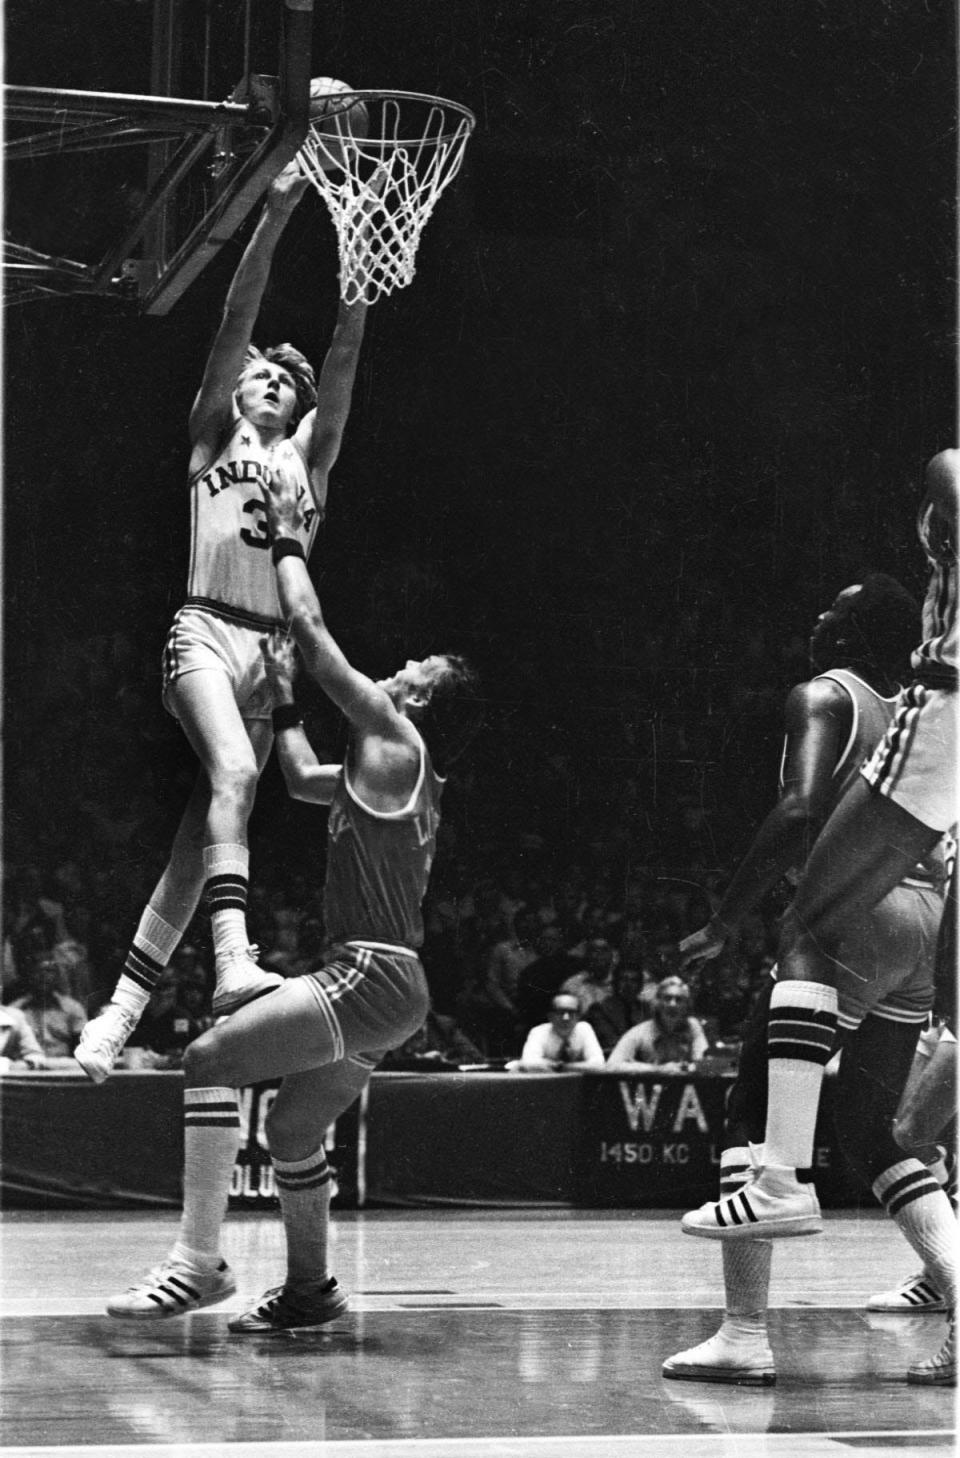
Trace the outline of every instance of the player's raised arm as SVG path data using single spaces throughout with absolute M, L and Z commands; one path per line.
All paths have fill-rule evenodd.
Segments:
M 338 457 L 351 406 L 352 396 L 365 325 L 367 306 L 363 301 L 348 305 L 341 299 L 334 333 L 319 375 L 316 406 L 304 416 L 297 428 L 295 440 L 307 461 L 317 505 L 322 511 L 326 502 L 329 474 Z
M 406 739 L 408 731 L 385 690 L 350 664 L 323 621 L 321 607 L 307 570 L 303 552 L 297 534 L 304 508 L 292 484 L 279 469 L 269 486 L 263 486 L 282 610 L 289 624 L 305 667 L 356 729 L 388 738 Z
M 307 462 L 318 507 L 324 509 L 327 495 L 329 474 L 338 457 L 351 406 L 353 389 L 366 320 L 367 302 L 363 299 L 348 304 L 341 296 L 334 333 L 320 373 L 316 405 L 298 425 L 295 440 Z M 368 216 L 379 206 L 380 195 L 387 180 L 386 170 L 379 168 L 366 186 L 366 200 L 363 206 Z
M 305 733 L 301 712 L 294 702 L 293 681 L 296 670 L 296 653 L 293 643 L 286 635 L 279 631 L 261 640 L 266 674 L 271 686 L 274 705 L 272 717 L 278 759 L 287 789 L 292 798 L 310 803 L 330 804 L 342 769 L 340 764 L 320 763 Z
M 262 213 L 238 265 L 227 293 L 220 325 L 208 357 L 202 382 L 191 411 L 189 429 L 191 443 L 195 446 L 213 443 L 223 426 L 244 360 L 269 276 L 276 246 L 307 185 L 293 161 L 270 183 Z

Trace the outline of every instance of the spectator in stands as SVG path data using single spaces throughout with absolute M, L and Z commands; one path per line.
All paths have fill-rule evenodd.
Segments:
M 643 972 L 634 965 L 619 965 L 614 973 L 613 992 L 587 1009 L 586 1018 L 595 1031 L 604 1055 L 608 1055 L 626 1032 L 646 1019 L 650 1015 L 641 996 Z
M 203 997 L 202 1008 L 206 1001 L 206 980 L 198 982 L 195 974 L 185 972 L 182 985 L 172 965 L 167 966 L 153 988 L 149 1000 L 138 1024 L 129 1037 L 128 1046 L 146 1050 L 156 1057 L 147 1061 L 154 1067 L 179 1067 L 187 1045 L 213 1024 L 213 1019 L 202 1010 L 196 1013 L 183 1005 L 185 991 L 188 1004 L 194 999 L 193 988 L 199 987 Z
M 659 983 L 652 1018 L 628 1030 L 621 1038 L 607 1059 L 607 1067 L 634 1074 L 651 1072 L 689 1074 L 707 1050 L 708 1041 L 700 1021 L 690 1015 L 690 990 L 688 985 L 677 976 L 669 975 Z
M 516 914 L 514 934 L 494 943 L 487 959 L 483 990 L 488 1009 L 486 1016 L 488 1048 L 493 1056 L 505 1055 L 513 1048 L 525 1025 L 515 1001 L 520 974 L 537 956 L 534 945 L 540 923 L 534 913 L 524 910 Z
M 514 1002 L 526 1027 L 545 1021 L 549 1015 L 552 998 L 565 981 L 581 970 L 577 961 L 565 949 L 563 932 L 558 922 L 542 926 L 535 939 L 534 948 L 536 956 L 519 974 Z
M 281 965 L 276 961 L 271 961 L 270 966 L 288 976 L 298 976 L 312 971 L 322 963 L 325 937 L 322 919 L 317 913 L 310 911 L 304 917 L 297 930 L 297 951 L 293 958 Z
M 570 948 L 571 954 L 580 959 L 586 959 L 588 949 L 591 942 L 606 940 L 610 924 L 610 919 L 605 905 L 599 905 L 591 903 L 583 910 L 580 920 L 581 938 Z
M 31 947 L 21 965 L 20 984 L 25 991 L 10 1004 L 24 1013 L 46 1058 L 50 1060 L 71 1058 L 86 1020 L 86 1011 L 81 1004 L 60 990 L 60 972 L 50 950 Z
M 29 1021 L 20 1009 L 0 1004 L 0 1072 L 13 1068 L 41 1069 L 46 1067 L 46 1058 Z
M 463 1064 L 482 1064 L 486 1061 L 483 1054 L 459 1027 L 454 1018 L 438 1013 L 431 1006 L 424 1024 L 406 1042 L 385 1055 L 379 1067 L 387 1071 L 401 1067 L 414 1067 L 418 1065 L 457 1067 Z
M 587 1012 L 592 1006 L 610 996 L 614 990 L 614 972 L 617 960 L 615 950 L 605 937 L 593 937 L 584 944 L 584 969 L 567 979 L 562 985 L 562 991 L 576 996 L 583 1012 Z
M 699 986 L 694 1005 L 695 1014 L 713 1028 L 717 1036 L 724 1039 L 737 1039 L 742 1036 L 745 1024 L 763 981 L 752 978 L 748 967 L 742 963 L 735 952 L 728 955 L 721 953 L 720 957 L 698 968 Z
M 199 985 L 205 992 L 212 987 L 213 979 L 209 974 L 204 957 L 199 946 L 193 942 L 185 939 L 175 950 L 171 957 L 169 965 L 175 974 L 178 988 Z
M 594 1031 L 588 1022 L 580 1021 L 580 1005 L 576 995 L 560 992 L 552 1000 L 549 1022 L 535 1026 L 529 1032 L 519 1059 L 507 1065 L 511 1070 L 524 1072 L 561 1071 L 590 1067 L 602 1068 L 604 1064 L 603 1053 Z
M 86 1007 L 89 1003 L 91 992 L 91 970 L 88 948 L 84 939 L 85 930 L 89 923 L 89 917 L 82 908 L 76 907 L 68 916 L 57 903 L 54 940 L 52 955 L 59 971 L 61 989 Z
M 212 1010 L 212 994 L 210 980 L 199 963 L 192 968 L 180 967 L 176 955 L 171 962 L 176 974 L 177 997 L 175 1010 L 178 1018 L 186 1020 L 187 1027 L 178 1030 L 186 1034 L 184 1045 L 202 1032 L 213 1026 L 215 1020 Z M 196 949 L 192 949 L 197 957 Z

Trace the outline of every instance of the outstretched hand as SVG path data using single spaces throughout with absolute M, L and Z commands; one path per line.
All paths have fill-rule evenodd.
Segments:
M 711 960 L 719 955 L 726 944 L 728 933 L 714 923 L 710 921 L 706 926 L 686 937 L 679 944 L 680 964 L 682 970 L 695 963 Z
M 278 701 L 292 700 L 292 687 L 298 665 L 295 644 L 284 629 L 279 629 L 261 639 L 261 648 L 266 676 L 273 687 Z
M 292 210 L 299 201 L 308 185 L 308 180 L 295 157 L 270 182 L 267 193 L 268 204 L 287 210 Z
M 273 466 L 269 482 L 260 484 L 266 510 L 270 535 L 273 539 L 295 536 L 303 524 L 304 512 L 298 489 L 281 466 Z

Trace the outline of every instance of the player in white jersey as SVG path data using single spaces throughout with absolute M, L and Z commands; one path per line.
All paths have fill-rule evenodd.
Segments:
M 274 712 L 280 762 L 289 791 L 300 800 L 329 806 L 323 916 L 328 942 L 320 965 L 236 1012 L 190 1044 L 184 1058 L 184 1203 L 177 1241 L 161 1264 L 106 1305 L 111 1317 L 137 1321 L 164 1319 L 219 1302 L 234 1292 L 234 1280 L 220 1253 L 220 1238 L 240 1136 L 237 1088 L 280 1077 L 282 1081 L 265 1124 L 286 1237 L 287 1271 L 285 1282 L 229 1323 L 230 1332 L 253 1336 L 325 1325 L 347 1310 L 347 1300 L 327 1265 L 331 1175 L 323 1145 L 325 1130 L 359 1097 L 385 1051 L 400 1045 L 422 1024 L 428 1009 L 428 987 L 418 953 L 423 937 L 422 905 L 436 845 L 445 772 L 480 727 L 476 677 L 462 658 L 444 653 L 408 663 L 390 678 L 374 682 L 350 664 L 328 630 L 306 569 L 295 492 L 283 478 L 268 489 L 278 581 L 305 668 L 347 718 L 349 742 L 343 765 L 320 765 L 305 735 L 279 649 L 273 652 L 280 703 Z
M 797 1180 L 796 1170 L 810 1168 L 823 1072 L 832 1052 L 837 1015 L 836 955 L 848 924 L 873 908 L 955 827 L 957 818 L 957 645 L 956 641 L 957 515 L 960 498 L 960 452 L 952 448 L 934 455 L 925 471 L 926 496 L 920 511 L 920 537 L 931 571 L 923 612 L 923 641 L 912 657 L 917 680 L 900 695 L 891 727 L 875 754 L 832 813 L 807 862 L 782 932 L 778 960 L 778 982 L 771 999 L 768 1039 L 769 1096 L 762 1165 L 745 1190 L 683 1218 L 687 1233 L 733 1241 L 757 1235 L 790 1236 L 814 1233 L 822 1227 L 814 1189 Z M 932 1249 L 938 1288 L 951 1311 L 955 1298 L 955 1227 L 949 1201 L 922 1161 L 906 1156 L 874 1182 L 874 1192 L 930 1266 Z M 909 1381 L 950 1386 L 957 1380 L 952 1319 L 947 1339 L 936 1356 L 910 1370 Z
M 263 660 L 263 635 L 284 630 L 261 490 L 280 466 L 295 486 L 302 508 L 298 539 L 308 553 L 325 508 L 329 473 L 337 458 L 348 417 L 367 305 L 340 303 L 335 329 L 318 381 L 301 352 L 284 343 L 261 353 L 251 342 L 277 243 L 307 184 L 294 161 L 271 182 L 262 212 L 229 287 L 222 318 L 189 419 L 192 527 L 187 600 L 173 622 L 164 652 L 164 704 L 180 723 L 201 764 L 201 772 L 177 832 L 169 861 L 142 915 L 112 1000 L 85 1028 L 75 1057 L 94 1082 L 106 1078 L 206 890 L 211 917 L 216 965 L 215 1013 L 226 1014 L 280 985 L 281 977 L 258 968 L 245 927 L 248 871 L 247 824 L 259 775 L 272 747 L 271 690 Z
M 919 630 L 920 606 L 893 580 L 878 573 L 845 590 L 818 620 L 809 645 L 817 676 L 793 689 L 787 701 L 779 800 L 766 818 L 708 925 L 681 942 L 683 965 L 717 955 L 745 917 L 782 876 L 795 881 L 811 841 L 891 722 L 898 686 Z M 844 1042 L 835 1105 L 837 1134 L 844 1152 L 866 1186 L 900 1157 L 890 1131 L 917 1039 L 933 998 L 934 949 L 942 912 L 944 867 L 939 857 L 931 866 L 919 867 L 866 918 L 850 928 L 842 948 L 838 985 Z M 719 1331 L 704 1344 L 668 1359 L 662 1371 L 669 1378 L 769 1385 L 776 1377 L 766 1326 L 772 1242 L 760 1239 L 723 1246 L 725 1316 Z M 773 978 L 761 990 L 746 1028 L 737 1078 L 729 1094 L 720 1167 L 721 1192 L 731 1194 L 746 1182 L 763 1134 L 766 1105 L 767 1022 Z

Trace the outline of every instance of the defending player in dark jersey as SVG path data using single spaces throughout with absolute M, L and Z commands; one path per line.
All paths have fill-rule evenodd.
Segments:
M 189 1045 L 184 1059 L 184 1207 L 178 1239 L 168 1257 L 135 1286 L 107 1303 L 111 1316 L 139 1320 L 170 1316 L 222 1300 L 236 1289 L 233 1277 L 219 1253 L 219 1237 L 240 1138 L 236 1088 L 281 1077 L 266 1127 L 287 1242 L 287 1279 L 250 1311 L 230 1321 L 233 1333 L 258 1333 L 325 1324 L 346 1310 L 346 1298 L 326 1267 L 331 1176 L 323 1147 L 324 1132 L 358 1097 L 383 1053 L 403 1043 L 423 1023 L 429 1006 L 425 975 L 417 953 L 423 936 L 421 906 L 434 853 L 443 779 L 439 776 L 463 749 L 480 724 L 474 676 L 462 659 L 444 654 L 409 662 L 391 678 L 374 682 L 349 664 L 325 625 L 307 570 L 299 532 L 303 509 L 293 485 L 279 474 L 265 492 L 281 601 L 307 670 L 345 715 L 352 731 L 344 765 L 319 764 L 306 738 L 292 696 L 283 647 L 270 650 L 279 704 L 273 713 L 278 750 L 287 785 L 296 797 L 329 806 L 325 923 L 330 945 L 318 970 L 286 980 L 272 995 L 250 1003 Z
M 750 1179 L 749 1188 L 683 1218 L 687 1233 L 729 1240 L 758 1234 L 780 1236 L 813 1233 L 821 1227 L 815 1191 L 797 1180 L 796 1171 L 810 1167 L 823 1072 L 833 1050 L 838 1004 L 837 981 L 838 953 L 850 926 L 872 911 L 957 823 L 957 516 L 960 499 L 960 452 L 950 448 L 931 458 L 925 473 L 926 495 L 919 514 L 919 537 L 931 570 L 923 611 L 923 640 L 912 656 L 915 681 L 900 693 L 890 730 L 828 820 L 808 859 L 781 934 L 778 964 L 779 979 L 771 999 L 768 1040 L 769 1099 L 764 1141 L 764 1167 Z M 938 1288 L 951 1311 L 955 1298 L 955 1227 L 949 1201 L 922 1161 L 905 1156 L 873 1180 L 874 1192 L 936 1275 Z M 909 1370 L 911 1382 L 948 1385 L 957 1381 L 952 1319 L 947 1339 L 937 1355 Z
M 904 674 L 921 625 L 919 606 L 893 579 L 877 574 L 844 591 L 818 620 L 809 646 L 817 676 L 793 689 L 787 699 L 779 800 L 766 818 L 708 925 L 681 942 L 683 965 L 716 956 L 743 920 L 781 876 L 795 881 L 817 833 L 886 730 L 893 716 L 899 677 Z M 847 1039 L 838 1090 L 838 1134 L 849 1158 L 869 1187 L 873 1174 L 900 1158 L 889 1134 L 912 1052 L 932 1000 L 934 947 L 942 912 L 943 863 L 918 866 L 884 903 L 880 915 L 845 940 L 839 979 L 840 1021 Z M 726 1316 L 714 1338 L 665 1362 L 664 1376 L 737 1383 L 772 1383 L 776 1374 L 766 1328 L 772 1242 L 761 1239 L 723 1245 Z M 730 1091 L 720 1177 L 723 1194 L 740 1189 L 759 1156 L 766 1110 L 766 1030 L 772 980 L 762 991 L 747 1028 L 736 1082 Z M 870 1099 L 858 1096 L 867 1078 Z
M 207 889 L 216 963 L 215 1012 L 224 1014 L 278 986 L 279 976 L 258 967 L 247 936 L 246 905 L 249 860 L 246 830 L 260 772 L 270 752 L 272 701 L 261 649 L 264 632 L 283 625 L 260 487 L 280 467 L 293 477 L 302 500 L 300 543 L 309 552 L 325 507 L 329 474 L 337 458 L 348 414 L 364 327 L 366 304 L 342 305 L 317 385 L 311 365 L 288 343 L 261 352 L 250 344 L 276 246 L 307 184 L 294 161 L 271 183 L 261 216 L 234 275 L 189 421 L 191 540 L 186 602 L 174 619 L 164 651 L 164 704 L 181 724 L 202 768 L 174 841 L 169 861 L 141 917 L 112 1000 L 84 1029 L 75 1057 L 95 1083 L 107 1077 Z

